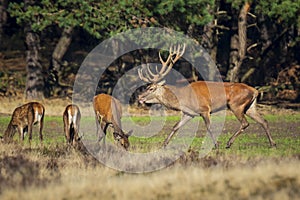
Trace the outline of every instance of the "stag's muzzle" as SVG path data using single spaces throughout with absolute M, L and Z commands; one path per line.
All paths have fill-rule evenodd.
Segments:
M 143 96 L 144 95 L 139 95 L 138 98 L 139 103 L 144 104 L 146 100 Z

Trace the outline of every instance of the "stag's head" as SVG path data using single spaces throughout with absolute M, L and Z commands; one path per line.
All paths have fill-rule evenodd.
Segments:
M 179 45 L 176 47 L 170 47 L 169 51 L 169 55 L 165 62 L 160 53 L 159 51 L 159 58 L 162 65 L 161 69 L 159 71 L 157 65 L 155 69 L 156 73 L 151 70 L 149 65 L 143 65 L 141 69 L 138 69 L 138 72 L 140 79 L 148 83 L 151 83 L 141 95 L 139 95 L 138 99 L 140 103 L 160 103 L 160 100 L 159 100 L 163 93 L 164 89 L 165 80 L 162 79 L 169 73 L 173 66 L 182 56 L 184 54 L 186 45 L 184 44 L 183 46 Z
M 128 134 L 123 133 L 123 130 L 121 134 L 116 132 L 113 133 L 114 137 L 114 139 L 117 143 L 117 145 L 122 147 L 126 150 L 128 150 L 129 146 L 130 146 L 129 139 L 128 139 L 130 135 L 131 135 L 133 131 L 132 130 L 127 133 Z

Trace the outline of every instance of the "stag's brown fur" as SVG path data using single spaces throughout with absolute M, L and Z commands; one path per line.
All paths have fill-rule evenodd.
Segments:
M 74 145 L 80 140 L 79 133 L 80 124 L 81 116 L 80 110 L 78 106 L 73 104 L 71 104 L 66 107 L 64 112 L 63 114 L 64 130 L 67 143 Z
M 245 113 L 247 115 L 262 125 L 265 130 L 271 146 L 275 146 L 276 145 L 271 136 L 270 133 L 267 121 L 262 118 L 256 110 L 256 101 L 258 94 L 257 90 L 245 84 L 239 83 L 230 83 L 226 82 L 224 83 L 212 82 L 196 81 L 187 86 L 179 88 L 174 86 L 162 85 L 154 83 L 149 86 L 144 93 L 139 96 L 139 101 L 142 103 L 159 103 L 171 109 L 182 111 L 183 115 L 182 119 L 174 126 L 172 131 L 163 144 L 167 145 L 169 141 L 178 129 L 195 116 L 202 116 L 206 125 L 208 131 L 211 133 L 210 122 L 210 114 L 224 109 L 229 108 L 241 123 L 241 127 L 230 139 L 227 144 L 227 149 L 231 146 L 237 136 L 246 129 L 249 125 L 245 117 Z M 216 146 L 218 145 L 212 134 L 211 136 Z M 221 95 L 225 93 L 225 97 Z
M 93 100 L 93 103 L 96 120 L 98 139 L 99 143 L 103 138 L 104 143 L 105 142 L 105 138 L 107 131 L 108 125 L 112 125 L 114 129 L 114 133 L 113 133 L 115 141 L 127 150 L 130 144 L 128 139 L 129 135 L 130 137 L 131 131 L 127 134 L 123 132 L 121 124 L 122 109 L 121 104 L 117 99 L 109 95 L 105 94 L 100 94 L 96 96 L 95 96 Z M 99 126 L 101 126 L 101 130 L 100 128 Z
M 37 102 L 31 102 L 16 108 L 13 113 L 11 119 L 11 120 L 4 134 L 4 141 L 8 142 L 11 141 L 17 129 L 19 136 L 20 140 L 24 141 L 24 137 L 27 132 L 28 132 L 29 136 L 29 141 L 31 141 L 32 137 L 32 131 L 33 125 L 39 123 L 39 136 L 41 143 L 43 139 L 43 136 L 42 134 L 45 109 L 43 105 Z
M 230 139 L 227 144 L 227 149 L 231 146 L 237 136 L 246 129 L 249 125 L 245 117 L 245 114 L 249 116 L 257 122 L 260 123 L 265 130 L 271 146 L 276 146 L 270 134 L 268 123 L 256 112 L 256 103 L 258 92 L 254 88 L 242 83 L 229 83 L 211 82 L 197 81 L 185 87 L 180 88 L 172 86 L 164 85 L 164 81 L 161 81 L 171 69 L 176 61 L 184 54 L 186 45 L 185 44 L 181 47 L 179 44 L 178 47 L 170 48 L 168 57 L 166 61 L 164 61 L 159 53 L 159 57 L 162 64 L 161 70 L 156 69 L 156 73 L 152 72 L 149 66 L 145 66 L 137 71 L 141 80 L 152 83 L 151 85 L 147 87 L 146 91 L 139 96 L 139 101 L 142 103 L 160 103 L 171 109 L 182 111 L 183 116 L 179 122 L 174 126 L 172 131 L 164 142 L 165 147 L 177 130 L 195 116 L 200 115 L 204 120 L 208 131 L 211 135 L 213 141 L 216 147 L 218 145 L 211 131 L 210 123 L 210 114 L 226 108 L 229 108 L 239 120 L 241 124 L 240 128 Z

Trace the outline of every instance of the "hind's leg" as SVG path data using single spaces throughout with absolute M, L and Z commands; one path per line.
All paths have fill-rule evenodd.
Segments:
M 105 121 L 101 120 L 101 124 L 99 123 L 100 124 L 98 128 L 98 142 L 100 142 L 103 138 L 103 142 L 105 145 L 105 141 L 107 126 L 110 124 L 103 122 Z
M 39 124 L 39 131 L 40 143 L 42 143 L 43 139 L 43 134 L 42 134 L 44 123 L 44 116 L 42 116 L 40 121 Z

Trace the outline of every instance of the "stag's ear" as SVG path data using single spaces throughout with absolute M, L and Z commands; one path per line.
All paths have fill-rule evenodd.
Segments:
M 157 84 L 161 86 L 166 84 L 164 83 L 167 81 L 163 80 L 157 83 Z

